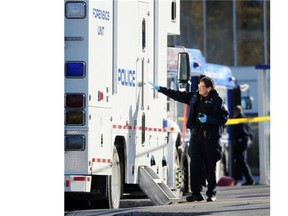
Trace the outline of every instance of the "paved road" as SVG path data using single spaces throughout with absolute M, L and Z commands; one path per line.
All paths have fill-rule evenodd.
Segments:
M 126 200 L 121 200 L 121 204 L 119 209 L 105 209 L 89 210 L 66 212 L 65 215 L 68 216 L 116 216 L 173 216 L 179 215 L 184 216 L 188 215 L 211 216 L 209 215 L 218 216 L 269 216 L 270 214 L 270 186 L 264 185 L 257 185 L 253 186 L 245 186 L 223 187 L 217 187 L 217 202 L 208 202 L 204 201 L 200 202 L 186 202 L 185 197 L 182 198 L 177 204 L 156 206 L 148 199 Z

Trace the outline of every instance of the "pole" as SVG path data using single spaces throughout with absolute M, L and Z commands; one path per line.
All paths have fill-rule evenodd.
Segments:
M 267 74 L 266 69 L 270 69 L 270 65 L 267 65 L 268 60 L 267 49 L 267 12 L 266 1 L 263 1 L 263 15 L 264 47 L 264 65 L 256 65 L 255 69 L 263 69 L 263 72 L 259 72 L 257 75 L 258 77 L 258 91 L 259 95 L 258 100 L 258 110 L 259 116 L 268 116 L 268 112 L 267 79 Z M 260 179 L 260 184 L 270 184 L 270 141 L 269 132 L 270 128 L 268 123 L 263 122 L 259 122 L 259 130 L 258 128 L 259 135 L 259 145 Z
M 269 185 L 270 183 L 270 147 L 269 130 L 270 128 L 268 123 L 264 122 L 259 122 L 259 126 L 258 130 L 259 136 L 259 147 L 260 179 L 260 184 Z M 262 73 L 261 71 L 257 73 L 258 81 L 258 115 L 261 116 L 268 116 L 268 111 L 267 84 L 267 69 L 270 69 L 270 65 L 256 65 L 255 69 L 263 69 Z
M 232 5 L 233 9 L 233 47 L 234 53 L 233 51 L 234 61 L 234 66 L 235 68 L 238 64 L 238 54 L 237 39 L 238 41 L 237 36 L 237 4 L 236 0 L 233 0 L 233 7 Z
M 207 15 L 206 0 L 203 0 L 203 40 L 204 54 L 205 58 L 206 56 L 206 62 L 207 60 L 207 19 L 206 21 L 207 16 L 206 18 Z

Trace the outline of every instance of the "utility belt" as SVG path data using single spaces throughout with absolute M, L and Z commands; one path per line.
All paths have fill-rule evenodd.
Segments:
M 195 129 L 194 133 L 202 135 L 206 138 L 208 134 L 207 135 L 207 130 L 204 124 L 197 124 L 195 128 Z

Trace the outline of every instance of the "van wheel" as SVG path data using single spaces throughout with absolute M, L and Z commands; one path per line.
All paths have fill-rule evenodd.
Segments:
M 112 175 L 108 177 L 108 196 L 109 208 L 114 209 L 115 209 L 119 208 L 120 202 L 121 193 L 122 181 L 121 171 L 119 155 L 116 147 L 114 145 L 113 151 L 112 170 Z
M 114 147 L 113 151 L 112 168 L 112 174 L 111 176 L 107 176 L 107 196 L 105 199 L 101 200 L 90 200 L 90 208 L 95 208 L 100 209 L 98 208 L 106 209 L 110 208 L 111 209 L 115 209 L 119 208 L 120 204 L 122 181 L 121 175 L 120 162 L 118 152 L 115 146 Z

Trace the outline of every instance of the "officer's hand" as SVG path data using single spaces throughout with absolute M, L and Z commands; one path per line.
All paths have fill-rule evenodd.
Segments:
M 148 81 L 148 83 L 152 85 L 153 89 L 158 91 L 159 89 L 160 91 L 160 86 L 157 85 Z
M 203 114 L 200 118 L 199 116 L 198 118 L 201 123 L 205 123 L 207 120 L 207 115 Z

